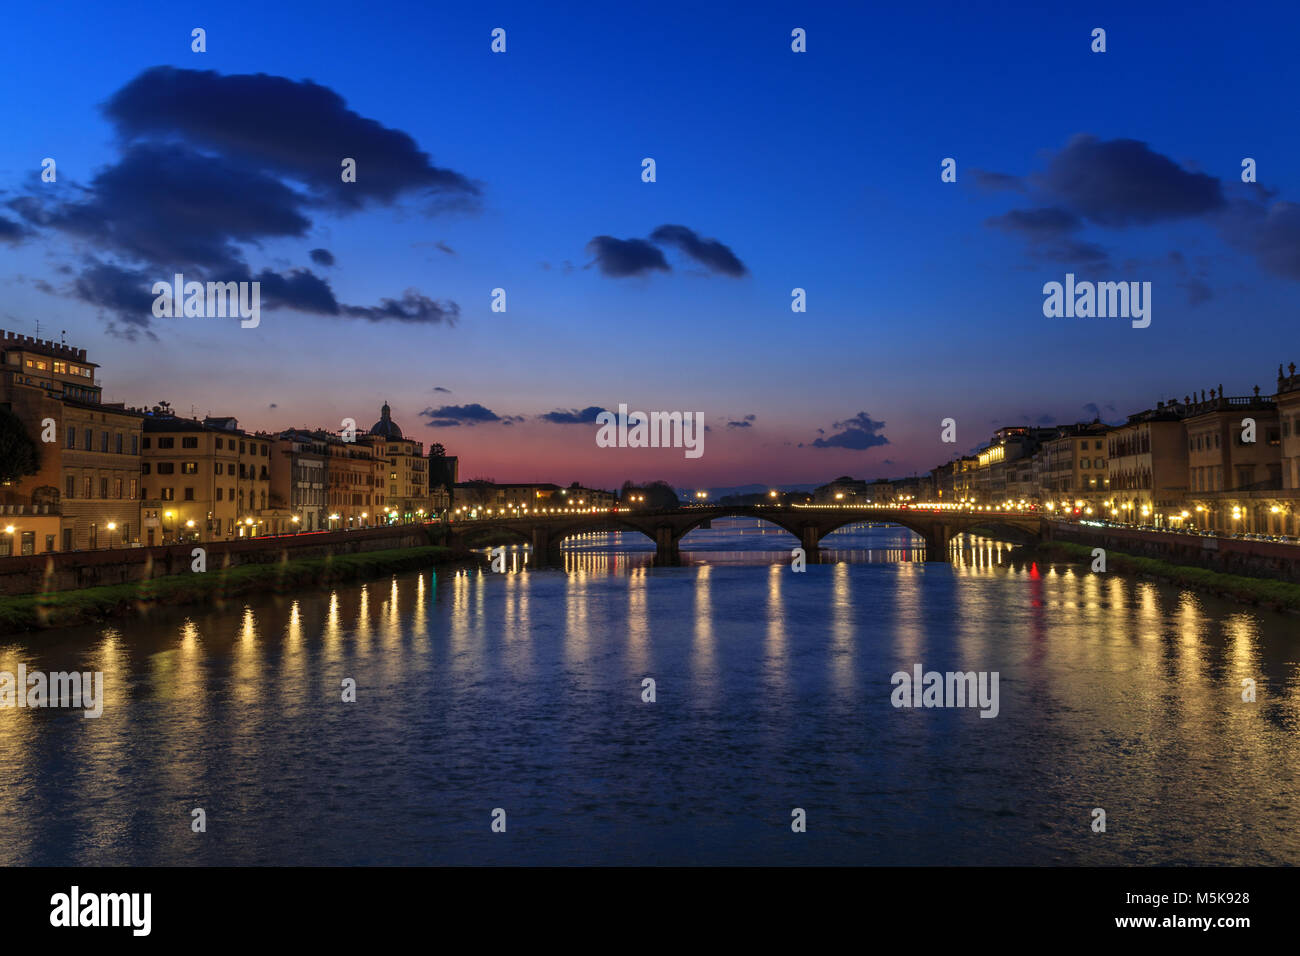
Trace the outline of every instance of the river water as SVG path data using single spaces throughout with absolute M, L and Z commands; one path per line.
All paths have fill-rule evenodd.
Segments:
M 1005 544 L 968 538 L 949 564 L 921 563 L 921 542 L 899 527 L 852 527 L 826 540 L 823 561 L 792 572 L 789 535 L 753 521 L 732 520 L 688 536 L 681 568 L 651 568 L 649 543 L 611 534 L 574 540 L 563 570 L 529 570 L 516 550 L 508 574 L 435 568 L 319 593 L 262 596 L 217 608 L 155 610 L 148 619 L 0 640 L 0 671 L 103 671 L 105 704 L 99 719 L 68 709 L 0 709 L 0 864 L 1126 864 L 1300 863 L 1300 621 L 1124 576 L 1018 564 Z M 998 716 L 984 719 L 976 707 L 893 707 L 893 673 L 926 670 L 998 673 Z M 194 809 L 203 808 L 207 832 L 192 831 Z M 1093 832 L 1094 808 L 1105 810 L 1106 832 Z M 1244 679 L 1255 681 L 1256 702 L 1242 702 Z M 804 811 L 806 833 L 792 830 L 795 808 Z M 655 701 L 643 701 L 643 679 L 654 679 Z M 356 681 L 355 702 L 342 701 L 347 679 Z M 496 809 L 504 811 L 505 833 L 491 829 Z

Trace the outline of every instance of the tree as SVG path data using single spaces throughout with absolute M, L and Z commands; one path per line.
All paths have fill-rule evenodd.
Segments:
M 28 434 L 23 422 L 9 410 L 0 408 L 0 481 L 12 482 L 38 471 L 40 464 L 40 449 Z
M 432 459 L 446 457 L 446 451 L 444 445 L 441 443 L 435 442 L 430 445 L 428 457 Z

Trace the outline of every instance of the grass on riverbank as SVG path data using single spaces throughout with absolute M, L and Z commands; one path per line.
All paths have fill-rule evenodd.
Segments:
M 1277 580 L 1224 573 L 1204 568 L 1174 564 L 1163 560 L 1131 555 L 1106 549 L 1106 565 L 1108 569 L 1152 576 L 1174 584 L 1206 590 L 1218 595 L 1267 606 L 1275 610 L 1300 611 L 1300 584 Z M 1061 541 L 1053 541 L 1030 547 L 1026 553 L 1046 559 L 1059 558 L 1091 566 L 1093 546 Z
M 286 593 L 417 569 L 466 557 L 465 553 L 446 546 L 427 546 L 247 565 L 158 578 L 136 583 L 103 586 L 39 595 L 0 596 L 0 634 L 64 626 L 138 613 L 152 606 L 198 604 L 259 592 Z

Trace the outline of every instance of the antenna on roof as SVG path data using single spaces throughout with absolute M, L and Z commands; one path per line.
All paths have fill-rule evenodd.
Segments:
M 61 330 L 61 338 L 60 345 L 66 345 L 66 330 Z
M 35 337 L 39 340 L 40 330 L 40 324 L 38 319 L 36 322 L 36 328 Z

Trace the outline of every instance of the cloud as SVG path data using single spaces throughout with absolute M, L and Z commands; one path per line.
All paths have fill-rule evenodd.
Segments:
M 1178 287 L 1184 290 L 1187 294 L 1187 303 L 1189 307 L 1194 307 L 1211 300 L 1214 296 L 1213 289 L 1200 278 L 1190 277 L 1178 283 Z
M 1254 199 L 1237 199 L 1232 201 L 1221 222 L 1221 229 L 1225 238 L 1232 244 L 1253 254 L 1266 272 L 1285 278 L 1300 279 L 1300 205 L 1285 200 L 1270 204 Z
M 727 429 L 740 428 L 747 428 L 752 427 L 752 423 L 756 420 L 756 415 L 752 414 L 748 414 L 739 420 L 727 421 Z
M 156 281 L 169 281 L 177 271 L 194 281 L 261 281 L 264 309 L 283 308 L 335 317 L 413 323 L 454 322 L 460 311 L 454 302 L 439 302 L 414 290 L 367 305 L 340 304 L 327 281 L 307 269 L 262 270 L 255 275 L 244 254 L 269 240 L 302 239 L 309 233 L 316 210 L 346 213 L 370 204 L 387 205 L 401 198 L 476 198 L 479 188 L 462 175 L 434 166 L 408 135 L 351 112 L 336 93 L 317 84 L 264 75 L 222 76 L 214 72 L 158 67 L 144 71 L 110 98 L 104 111 L 115 126 L 122 149 L 117 161 L 98 171 L 85 188 L 59 192 L 57 199 L 42 192 L 11 199 L 7 204 L 29 227 L 59 231 L 99 250 L 70 288 L 72 295 L 106 310 L 128 327 L 147 330 L 154 323 L 151 308 L 139 309 Z M 342 183 L 334 156 L 358 159 L 358 182 Z M 332 266 L 335 257 L 326 249 L 307 252 L 315 265 Z M 141 279 L 139 291 L 122 286 L 129 276 Z
M 1090 134 L 1078 134 L 1050 160 L 1045 173 L 1035 179 L 1035 185 L 1060 203 L 1091 222 L 1112 227 L 1142 225 L 1203 215 L 1224 208 L 1225 200 L 1220 182 L 1210 175 L 1188 171 L 1169 158 L 1150 149 L 1146 143 L 1131 139 L 1101 140 Z
M 665 224 L 655 229 L 649 238 L 653 241 L 665 245 L 673 245 L 710 271 L 739 278 L 748 274 L 748 269 L 728 247 L 715 239 L 703 239 L 692 230 L 682 225 Z
M 450 389 L 440 386 L 436 386 L 432 388 L 432 392 L 439 393 L 451 393 Z
M 969 174 L 974 177 L 977 187 L 984 191 L 997 191 L 1006 190 L 1024 192 L 1025 188 L 1024 181 L 1019 177 L 1013 175 L 976 169 L 970 169 Z
M 1026 209 L 1013 209 L 1004 214 L 987 219 L 985 224 L 1022 237 L 1029 241 L 1031 254 L 1037 258 L 1076 264 L 1094 266 L 1103 264 L 1109 259 L 1106 251 L 1096 244 L 1072 238 L 1068 235 L 1082 228 L 1084 222 L 1075 214 L 1058 206 Z
M 865 450 L 876 446 L 889 444 L 888 440 L 883 434 L 879 434 L 885 425 L 884 421 L 874 421 L 866 412 L 860 412 L 855 417 L 831 425 L 834 432 L 827 438 L 819 437 L 811 443 L 812 447 L 823 448 L 843 448 L 855 450 Z M 819 429 L 819 434 L 825 433 Z
M 502 416 L 479 404 L 473 403 L 464 405 L 445 405 L 438 408 L 426 408 L 418 414 L 427 419 L 426 424 L 430 427 L 440 427 L 473 426 L 484 423 L 495 423 L 510 424 L 523 420 L 522 416 Z
M 27 235 L 29 231 L 21 225 L 10 220 L 4 217 L 0 217 L 0 241 L 4 241 L 12 243 L 16 243 L 22 240 Z
M 278 408 L 278 404 L 276 403 L 270 403 L 268 406 L 269 409 L 276 409 Z
M 461 173 L 434 165 L 409 135 L 351 111 L 339 93 L 308 80 L 298 81 L 262 73 L 223 75 L 214 72 L 160 66 L 147 69 L 112 96 L 103 109 L 125 141 L 179 137 L 203 149 L 217 152 L 237 162 L 306 184 L 314 203 L 352 211 L 372 202 L 390 204 L 403 194 L 417 193 L 466 201 L 478 198 L 480 188 Z M 357 181 L 345 184 L 340 175 L 343 158 L 356 159 Z
M 985 225 L 994 226 L 1008 232 L 1019 233 L 1033 240 L 1052 239 L 1077 231 L 1082 225 L 1082 220 L 1075 214 L 1059 207 L 1044 207 L 1046 208 L 1014 209 L 1002 215 L 989 218 Z
M 536 416 L 541 420 L 556 424 L 595 424 L 597 415 L 606 410 L 599 406 L 589 406 L 583 409 L 557 410 Z
M 667 272 L 670 268 L 661 250 L 642 238 L 622 240 L 603 235 L 595 237 L 587 243 L 587 251 L 593 255 L 602 274 L 614 278 L 645 275 L 655 270 Z

